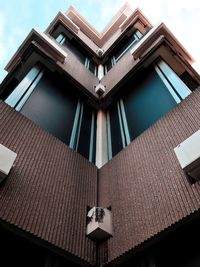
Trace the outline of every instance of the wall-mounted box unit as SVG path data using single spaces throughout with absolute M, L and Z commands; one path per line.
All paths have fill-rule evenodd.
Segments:
M 0 144 L 0 182 L 4 180 L 5 178 L 9 173 L 12 167 L 17 156 L 17 154 L 6 147 Z
M 93 207 L 88 211 L 87 218 L 87 228 L 86 232 L 87 236 L 95 241 L 100 242 L 104 241 L 110 237 L 112 236 L 112 222 L 111 211 L 106 208 L 98 207 Z
M 200 130 L 199 130 L 193 134 L 177 146 L 174 150 L 181 166 L 185 173 L 195 181 L 199 181 L 200 179 Z
M 99 95 L 100 96 L 102 96 L 105 92 L 105 86 L 103 84 L 99 83 L 95 88 L 95 93 Z

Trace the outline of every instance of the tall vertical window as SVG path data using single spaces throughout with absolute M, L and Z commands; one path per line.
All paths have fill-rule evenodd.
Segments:
M 95 110 L 85 104 L 83 100 L 82 100 L 72 93 L 77 91 L 71 84 L 66 81 L 61 81 L 60 78 L 41 66 L 37 65 L 30 70 L 26 76 L 6 99 L 5 102 L 44 129 L 55 136 L 95 164 L 95 158 L 96 140 L 95 136 L 96 132 L 96 114 Z
M 126 53 L 142 38 L 142 34 L 137 30 L 130 36 L 123 39 L 117 46 L 114 50 L 112 55 L 111 55 L 109 60 L 105 63 L 105 68 L 104 72 L 106 75 L 108 71 L 123 57 L 125 53 Z
M 86 105 L 79 99 L 77 105 L 74 122 L 71 137 L 69 146 L 73 149 L 78 152 L 85 157 L 89 159 L 89 161 L 95 163 L 96 141 L 96 112 L 92 109 Z
M 107 111 L 107 117 L 108 152 L 109 158 L 111 158 L 149 127 L 158 120 L 179 103 L 191 93 L 189 89 L 171 68 L 161 59 L 159 59 L 152 65 L 141 75 L 130 80 L 125 86 L 122 97 Z
M 97 76 L 97 66 L 94 62 L 89 54 L 81 47 L 80 46 L 74 39 L 71 39 L 64 35 L 65 34 L 60 34 L 56 39 L 56 41 L 71 51 L 85 67 L 89 70 L 96 76 Z

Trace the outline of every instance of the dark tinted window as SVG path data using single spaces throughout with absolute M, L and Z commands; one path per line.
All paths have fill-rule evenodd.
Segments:
M 79 59 L 82 64 L 85 64 L 86 55 L 82 52 L 83 48 L 81 51 L 81 47 L 78 47 L 75 42 L 72 41 L 74 40 L 68 40 L 66 37 L 65 43 L 64 41 L 63 46 L 65 46 Z
M 53 79 L 52 74 L 46 71 L 44 75 L 21 110 L 20 112 L 33 121 L 38 125 L 54 135 L 67 144 L 69 144 L 72 129 L 73 125 L 76 108 L 77 103 L 77 99 L 69 94 L 68 92 L 73 90 L 72 89 L 69 84 L 61 84 L 57 81 Z
M 135 35 L 133 34 L 130 36 L 123 39 L 125 40 L 122 40 L 122 41 L 119 45 L 115 52 L 115 58 L 117 59 L 131 44 L 132 43 L 136 42 L 134 43 L 136 43 L 137 40 Z
M 145 76 L 142 77 L 142 74 L 137 80 L 133 80 L 126 85 L 126 89 L 128 89 L 127 96 L 123 98 L 127 119 L 131 140 L 135 138 L 154 123 L 175 106 L 178 105 L 177 104 L 160 78 L 156 72 L 153 68 L 149 68 L 147 72 L 146 70 Z
M 96 72 L 96 68 L 97 68 L 95 63 L 91 60 L 90 61 L 89 65 L 89 69 L 93 74 L 97 74 L 94 72 Z
M 116 155 L 119 151 L 123 149 L 122 137 L 121 136 L 120 125 L 118 113 L 117 106 L 116 104 L 109 109 L 110 121 L 111 140 L 112 148 L 112 156 Z
M 79 153 L 87 158 L 89 158 L 90 143 L 91 131 L 92 113 L 92 112 L 91 108 L 90 108 L 85 105 L 84 106 L 84 107 L 81 126 L 80 132 L 80 136 L 78 146 L 78 150 L 77 150 Z

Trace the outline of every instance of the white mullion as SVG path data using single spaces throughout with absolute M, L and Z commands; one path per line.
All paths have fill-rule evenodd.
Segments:
M 60 34 L 56 39 L 57 42 L 62 45 L 64 43 L 66 39 L 66 37 L 62 34 Z
M 87 58 L 85 58 L 85 62 L 84 65 L 86 69 L 87 67 Z
M 167 63 L 160 59 L 156 61 L 159 67 L 164 74 L 177 92 L 181 97 L 182 99 L 186 98 L 190 93 L 191 95 L 191 91 L 186 85 L 179 77 L 170 67 Z
M 125 110 L 123 100 L 121 99 L 120 98 L 119 102 L 121 110 L 122 121 L 124 128 L 124 132 L 126 140 L 127 146 L 131 141 L 128 127 L 128 123 L 127 122 Z
M 154 66 L 155 70 L 163 82 L 170 93 L 176 102 L 177 104 L 181 102 L 181 99 L 180 98 L 176 93 L 171 85 L 165 77 L 161 71 L 155 63 Z
M 105 76 L 108 72 L 107 65 L 104 66 L 104 70 Z
M 113 58 L 113 67 L 116 63 L 116 59 L 114 55 Z
M 77 134 L 76 142 L 75 147 L 75 151 L 79 150 L 78 149 L 78 145 L 79 143 L 80 133 L 81 127 L 83 114 L 84 106 L 82 102 L 81 104 L 80 113 L 78 125 Z
M 63 35 L 61 34 L 60 33 L 56 39 L 56 40 L 59 44 L 63 38 Z
M 130 45 L 117 57 L 119 58 L 116 58 L 116 62 L 130 49 L 133 45 L 135 43 L 140 39 L 135 31 L 134 36 L 135 39 L 130 43 L 132 44 L 128 44 Z
M 116 60 L 114 55 L 111 59 L 111 63 L 112 67 L 116 64 Z
M 111 134 L 110 119 L 110 115 L 108 111 L 106 115 L 107 119 L 106 121 L 107 125 L 107 142 L 108 156 L 109 161 L 112 157 L 112 149 Z
M 90 65 L 90 59 L 88 57 L 88 62 L 87 69 L 89 69 Z
M 89 69 L 89 60 L 86 56 L 85 62 L 84 66 L 85 64 L 85 68 Z
M 113 60 L 113 56 L 111 59 L 111 64 L 113 68 L 114 63 Z
M 63 38 L 60 42 L 61 45 L 63 45 L 64 41 L 65 43 L 66 37 L 64 35 Z
M 93 155 L 94 143 L 94 122 L 95 116 L 94 111 L 92 112 L 91 125 L 90 140 L 89 156 L 89 161 L 92 162 Z
M 98 75 L 97 70 L 97 66 L 95 66 L 94 74 L 97 78 Z
M 77 103 L 76 111 L 75 115 L 74 122 L 71 135 L 69 147 L 73 149 L 75 148 L 76 133 L 77 131 L 78 124 L 80 113 L 81 106 L 80 99 L 79 99 Z
M 44 73 L 44 70 L 42 70 L 38 75 L 31 85 L 28 89 L 27 91 L 19 102 L 15 108 L 16 111 L 20 111 L 28 99 L 35 88 L 41 79 Z
M 117 62 L 128 50 L 132 47 L 135 42 L 136 44 L 137 39 L 133 40 L 129 46 L 118 56 L 118 59 L 117 57 L 115 61 Z
M 134 34 L 138 39 L 138 40 L 142 38 L 143 35 L 142 34 L 138 29 Z
M 119 102 L 117 102 L 118 116 L 119 117 L 120 129 L 122 140 L 123 147 L 124 149 L 126 145 L 124 132 L 123 129 L 122 119 L 121 115 L 120 106 Z
M 12 107 L 16 107 L 15 106 L 18 102 L 23 96 L 34 81 L 39 73 L 40 73 L 41 69 L 39 66 L 34 66 L 23 79 L 13 91 L 7 98 L 5 101 L 5 103 L 6 103 Z

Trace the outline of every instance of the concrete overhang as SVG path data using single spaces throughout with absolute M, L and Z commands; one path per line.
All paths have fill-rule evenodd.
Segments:
M 131 7 L 127 4 L 126 3 L 106 26 L 102 32 L 98 32 L 85 18 L 81 16 L 77 10 L 72 6 L 67 10 L 66 15 L 68 17 L 79 27 L 80 27 L 82 32 L 92 40 L 97 46 L 101 48 L 106 41 L 110 38 L 119 26 L 127 17 L 126 11 L 128 7 L 130 11 L 132 11 Z
M 186 70 L 199 84 L 200 82 L 200 77 L 196 71 L 192 68 L 191 63 L 193 62 L 193 58 L 191 56 L 181 45 L 178 41 L 162 22 L 159 25 L 151 29 L 136 45 L 131 51 L 126 53 L 123 58 L 119 60 L 107 74 L 102 78 L 101 82 L 106 85 L 106 91 L 103 97 L 104 101 L 109 103 L 109 97 L 113 97 L 118 90 L 125 84 L 128 79 L 143 67 L 146 68 L 150 65 L 159 57 L 163 58 L 174 70 L 179 76 Z
M 133 54 L 134 60 L 140 59 L 150 51 L 152 47 L 158 40 L 161 36 L 175 49 L 177 54 L 180 56 L 190 64 L 194 62 L 194 60 L 192 57 L 171 32 L 166 26 L 164 23 L 159 23 L 159 24 L 151 29 L 136 45 L 131 51 L 132 56 Z
M 11 59 L 5 69 L 11 74 L 23 63 L 23 70 L 27 69 L 34 65 L 38 61 L 39 61 L 48 68 L 52 70 L 56 70 L 72 80 L 74 84 L 81 88 L 82 91 L 91 98 L 98 99 L 98 96 L 95 92 L 94 85 L 98 84 L 99 81 L 97 77 L 92 74 L 71 52 L 64 48 L 53 39 L 47 35 L 38 31 L 33 29 L 29 34 L 25 40 Z M 10 75 L 8 75 L 9 80 Z M 29 62 L 26 64 L 24 63 Z
M 128 26 L 136 24 L 134 23 L 140 22 L 144 27 L 149 28 L 153 27 L 149 21 L 143 14 L 139 9 L 133 11 L 130 5 L 126 3 L 105 27 L 102 32 L 98 32 L 85 18 L 81 16 L 77 10 L 72 6 L 68 9 L 66 13 L 64 14 L 60 12 L 58 14 L 53 21 L 46 30 L 46 34 L 47 33 L 51 34 L 53 30 L 59 22 L 65 27 L 75 34 L 77 35 L 80 31 L 91 40 L 100 48 L 106 50 L 112 45 L 112 41 L 109 47 L 103 47 L 109 40 L 113 35 L 116 32 L 120 29 L 120 32 L 124 31 Z
M 56 25 L 60 23 L 67 28 L 72 32 L 76 34 L 80 31 L 80 29 L 71 19 L 61 12 L 60 11 L 48 27 L 45 32 L 49 34 L 51 34 L 53 30 L 56 26 Z
M 139 20 L 144 26 L 145 27 L 151 28 L 152 26 L 152 24 L 150 22 L 144 15 L 138 7 L 132 14 L 128 17 L 127 18 L 120 26 L 119 29 L 120 27 L 121 31 L 123 31 L 129 27 L 129 26 L 133 25 Z
M 51 56 L 52 59 L 56 62 L 64 63 L 67 56 L 67 55 L 66 51 L 61 48 L 59 44 L 58 44 L 53 40 L 45 34 L 35 29 L 33 29 L 28 35 L 24 41 L 18 49 L 5 68 L 10 73 L 21 60 L 25 51 L 27 50 L 31 43 L 35 45 L 39 48 L 44 51 Z

